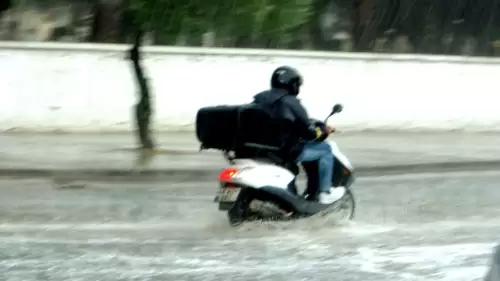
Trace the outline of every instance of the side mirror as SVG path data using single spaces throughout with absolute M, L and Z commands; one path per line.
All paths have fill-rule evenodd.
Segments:
M 338 113 L 342 112 L 343 108 L 344 107 L 340 104 L 335 104 L 332 110 L 332 115 Z
M 325 120 L 324 123 L 326 124 L 329 118 L 335 114 L 339 113 L 343 110 L 343 106 L 340 104 L 335 104 L 331 112 Z

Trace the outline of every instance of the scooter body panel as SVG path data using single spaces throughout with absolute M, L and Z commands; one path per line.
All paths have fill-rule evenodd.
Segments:
M 224 190 L 224 185 L 230 184 L 233 188 L 233 192 L 240 193 L 239 189 L 251 189 L 256 190 L 258 194 L 270 201 L 285 205 L 292 211 L 302 216 L 310 216 L 330 208 L 334 208 L 335 203 L 331 205 L 320 204 L 314 200 L 308 200 L 301 195 L 290 192 L 290 186 L 295 180 L 295 175 L 290 171 L 283 167 L 263 161 L 251 159 L 236 159 L 231 167 L 238 170 L 231 180 L 220 184 Z M 341 175 L 334 175 L 333 181 L 340 177 L 338 181 L 344 183 L 346 188 L 349 188 L 354 179 L 352 172 L 353 168 L 348 159 L 338 148 L 335 142 L 328 141 L 335 156 L 336 163 L 341 165 L 341 167 L 336 167 L 337 174 L 342 173 Z M 232 206 L 231 202 L 220 202 L 219 207 L 220 210 L 228 210 Z M 345 174 L 343 169 L 347 169 L 349 173 Z
M 232 167 L 236 168 L 240 171 L 236 174 L 235 174 L 230 182 L 256 189 L 260 189 L 261 187 L 270 186 L 277 188 L 286 190 L 289 184 L 295 179 L 295 175 L 288 170 L 280 166 L 252 159 L 237 159 Z

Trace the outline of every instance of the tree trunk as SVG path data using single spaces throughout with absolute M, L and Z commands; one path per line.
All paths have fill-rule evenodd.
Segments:
M 133 62 L 133 66 L 140 92 L 140 94 L 138 103 L 136 104 L 135 113 L 139 141 L 143 149 L 154 149 L 155 146 L 151 137 L 150 126 L 150 121 L 152 114 L 150 98 L 150 89 L 143 71 L 143 69 L 140 63 L 141 59 L 139 50 L 142 37 L 142 32 L 138 32 L 133 48 L 130 51 L 130 58 Z
M 91 40 L 92 42 L 107 43 L 119 43 L 123 42 L 123 27 L 126 10 L 126 0 L 93 0 L 94 4 L 93 10 L 94 18 L 94 23 L 93 23 Z
M 362 52 L 371 51 L 376 37 L 376 30 L 374 21 L 373 17 L 374 15 L 373 11 L 375 7 L 375 4 L 373 0 L 354 0 L 354 11 L 353 16 L 354 28 L 353 32 L 354 42 L 354 50 Z
M 1 13 L 9 9 L 10 7 L 11 9 L 11 0 L 1 0 L 0 3 L 0 16 L 3 14 Z

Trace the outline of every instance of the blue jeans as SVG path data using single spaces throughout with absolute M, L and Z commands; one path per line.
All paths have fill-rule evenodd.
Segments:
M 332 185 L 333 170 L 334 166 L 333 155 L 331 148 L 329 144 L 325 142 L 311 141 L 306 143 L 302 152 L 297 159 L 297 162 L 303 162 L 318 161 L 319 169 L 319 192 L 328 192 Z

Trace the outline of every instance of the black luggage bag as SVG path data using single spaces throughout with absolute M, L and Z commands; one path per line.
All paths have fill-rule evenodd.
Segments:
M 196 134 L 204 149 L 216 149 L 224 151 L 229 151 L 233 149 L 237 146 L 237 138 L 239 127 L 239 111 L 241 106 L 220 105 L 216 106 L 204 107 L 199 110 L 196 116 Z

